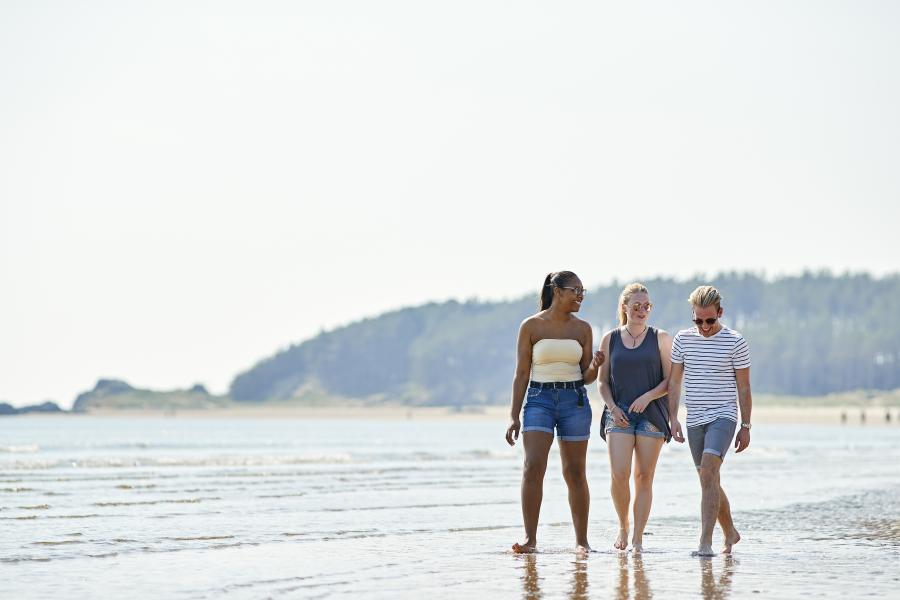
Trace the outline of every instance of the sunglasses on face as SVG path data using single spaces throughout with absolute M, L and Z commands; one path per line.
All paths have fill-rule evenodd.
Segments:
M 650 311 L 654 305 L 649 302 L 643 304 L 639 303 L 634 303 L 630 305 L 631 309 L 635 311 L 638 311 L 642 309 L 646 311 Z
M 695 323 L 695 324 L 699 326 L 705 323 L 707 325 L 713 325 L 717 320 L 717 318 L 709 318 L 705 319 L 695 318 L 691 320 Z
M 557 286 L 561 289 L 565 289 L 573 291 L 573 293 L 577 296 L 583 296 L 586 294 L 586 290 L 583 288 L 579 287 Z

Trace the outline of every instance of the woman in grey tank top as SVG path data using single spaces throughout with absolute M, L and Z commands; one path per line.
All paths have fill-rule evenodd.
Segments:
M 600 347 L 608 358 L 601 368 L 598 380 L 599 391 L 606 406 L 601 422 L 601 435 L 607 440 L 611 470 L 611 493 L 619 521 L 619 533 L 614 543 L 615 549 L 626 550 L 628 546 L 631 465 L 634 461 L 635 498 L 633 507 L 634 525 L 632 547 L 635 553 L 643 552 L 642 537 L 649 516 L 652 499 L 652 484 L 656 465 L 663 442 L 671 439 L 666 395 L 671 362 L 672 338 L 667 332 L 651 327 L 647 323 L 652 306 L 647 288 L 638 282 L 623 288 L 618 307 L 620 327 L 604 335 Z

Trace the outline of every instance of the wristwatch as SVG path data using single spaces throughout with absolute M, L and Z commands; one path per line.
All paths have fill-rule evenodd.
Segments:
M 750 430 L 752 426 L 751 423 L 747 422 L 748 423 L 741 423 L 741 427 L 746 429 L 749 430 Z

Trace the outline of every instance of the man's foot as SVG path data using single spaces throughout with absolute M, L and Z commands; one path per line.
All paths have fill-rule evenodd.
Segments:
M 714 551 L 713 553 L 711 542 L 710 544 L 701 544 L 697 551 L 692 552 L 692 556 L 697 557 L 712 557 L 716 555 Z
M 740 535 L 736 529 L 733 529 L 730 535 L 725 536 L 725 541 L 723 549 L 723 553 L 728 554 L 732 553 L 732 548 L 734 544 L 738 543 L 741 539 Z
M 614 548 L 621 550 L 626 550 L 628 545 L 628 528 L 620 528 L 618 536 L 614 543 Z
M 526 541 L 524 544 L 514 543 L 512 546 L 512 551 L 517 554 L 531 554 L 536 552 L 536 544 L 532 543 Z

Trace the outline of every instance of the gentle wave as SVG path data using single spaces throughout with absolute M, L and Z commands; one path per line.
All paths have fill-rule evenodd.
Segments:
M 249 467 L 282 466 L 314 464 L 339 464 L 365 461 L 346 453 L 297 456 L 252 456 L 240 455 L 205 457 L 102 457 L 71 459 L 17 461 L 3 465 L 3 470 L 26 470 L 77 469 L 106 468 L 191 467 Z
M 91 503 L 94 506 L 104 507 L 117 506 L 131 506 L 146 505 L 169 504 L 193 504 L 211 500 L 221 500 L 221 497 L 202 497 L 200 498 L 174 499 L 167 499 L 147 501 L 122 501 L 100 502 Z
M 0 446 L 0 452 L 20 454 L 18 453 L 36 453 L 40 451 L 41 447 L 37 445 L 27 444 L 29 445 L 22 445 Z
M 482 506 L 509 505 L 518 504 L 518 501 L 508 500 L 510 501 L 467 502 L 455 503 L 412 504 L 408 505 L 396 505 L 374 506 L 343 508 L 325 508 L 319 509 L 319 512 L 350 512 L 361 511 L 394 510 L 430 508 Z
M 87 542 L 80 540 L 61 540 L 57 541 L 41 541 L 33 542 L 32 545 L 45 546 L 57 546 L 79 544 L 83 544 Z

